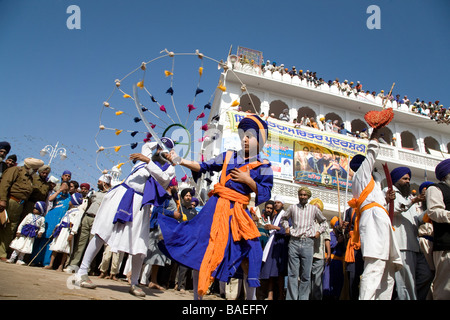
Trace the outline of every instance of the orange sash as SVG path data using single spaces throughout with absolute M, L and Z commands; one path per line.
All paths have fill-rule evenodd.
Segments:
M 198 284 L 198 292 L 199 296 L 203 296 L 207 291 L 212 280 L 211 275 L 213 271 L 217 268 L 223 259 L 225 250 L 228 241 L 230 225 L 234 242 L 235 241 L 252 239 L 260 237 L 260 233 L 257 228 L 251 217 L 246 213 L 245 209 L 249 203 L 250 199 L 250 195 L 244 195 L 232 189 L 225 187 L 225 183 L 231 178 L 230 175 L 226 176 L 226 169 L 233 152 L 228 151 L 222 169 L 220 182 L 214 185 L 214 189 L 208 195 L 216 194 L 219 196 L 215 210 L 210 233 L 210 239 L 200 266 Z M 255 168 L 262 164 L 261 162 L 254 162 L 237 169 L 242 171 Z M 234 207 L 230 208 L 231 201 L 234 201 Z
M 353 231 L 350 232 L 350 238 L 348 242 L 345 257 L 345 262 L 354 262 L 354 250 L 358 250 L 361 246 L 360 239 L 359 225 L 361 214 L 366 210 L 376 206 L 381 208 L 389 215 L 388 211 L 381 205 L 375 202 L 370 203 L 361 208 L 362 203 L 366 200 L 367 196 L 373 191 L 375 184 L 374 180 L 372 177 L 369 183 L 360 195 L 358 199 L 352 198 L 348 203 L 350 207 L 354 208 L 356 216 Z

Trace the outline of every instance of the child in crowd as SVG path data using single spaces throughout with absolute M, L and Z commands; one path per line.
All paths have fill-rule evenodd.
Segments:
M 53 240 L 49 248 L 52 252 L 50 264 L 44 267 L 46 269 L 52 269 L 56 257 L 58 253 L 63 253 L 61 261 L 57 271 L 63 271 L 64 266 L 68 256 L 71 253 L 73 244 L 72 241 L 73 237 L 77 232 L 81 222 L 81 215 L 82 211 L 79 210 L 78 206 L 82 204 L 83 198 L 80 193 L 74 193 L 71 197 L 69 205 L 69 209 L 58 224 L 56 226 L 53 235 Z
M 33 212 L 28 214 L 22 221 L 19 226 L 16 234 L 16 238 L 11 242 L 10 247 L 14 250 L 9 260 L 6 261 L 9 263 L 13 263 L 17 257 L 17 264 L 25 265 L 25 262 L 23 261 L 25 254 L 30 254 L 33 249 L 34 240 L 36 237 L 40 238 L 45 231 L 45 220 L 42 214 L 45 214 L 47 207 L 45 201 L 37 201 L 34 206 Z

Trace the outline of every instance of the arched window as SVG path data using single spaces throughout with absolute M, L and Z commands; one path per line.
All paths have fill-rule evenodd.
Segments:
M 401 137 L 402 147 L 406 149 L 413 150 L 418 150 L 417 140 L 415 136 L 410 132 L 409 131 L 405 131 L 401 133 Z
M 425 149 L 427 153 L 432 153 L 428 150 L 430 149 L 438 151 L 442 151 L 441 150 L 440 146 L 438 142 L 435 138 L 429 136 L 424 139 L 424 143 Z
M 343 121 L 341 117 L 335 113 L 333 112 L 326 114 L 325 117 L 325 121 L 330 120 L 333 122 L 333 121 L 338 120 L 338 123 L 339 125 L 343 123 Z
M 363 129 L 368 129 L 368 124 L 363 121 L 359 119 L 355 119 L 351 122 L 351 126 L 350 130 L 354 133 L 355 133 L 358 131 L 359 133 L 362 132 Z
M 387 144 L 391 145 L 392 143 L 393 134 L 391 130 L 387 127 L 384 127 L 379 130 L 380 134 L 382 134 L 382 138 L 387 142 Z
M 252 94 L 243 94 L 240 99 L 240 103 L 241 111 L 249 111 L 253 113 L 260 114 L 261 110 L 261 102 L 259 98 L 256 95 Z
M 280 100 L 275 100 L 270 103 L 270 109 L 269 114 L 271 114 L 273 113 L 275 118 L 278 119 L 280 114 L 282 113 L 284 109 L 289 109 L 288 105 L 284 102 Z
M 304 107 L 300 107 L 297 112 L 297 117 L 298 123 L 303 117 L 307 117 L 309 118 L 314 117 L 315 120 L 318 121 L 316 113 L 311 107 L 307 106 L 302 106 Z

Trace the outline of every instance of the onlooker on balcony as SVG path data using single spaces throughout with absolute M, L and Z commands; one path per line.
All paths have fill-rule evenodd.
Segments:
M 344 80 L 344 81 L 340 86 L 340 90 L 342 94 L 348 94 L 348 93 L 350 90 L 350 86 L 348 84 L 348 80 Z
M 408 106 L 410 106 L 410 101 L 407 96 L 406 94 L 403 99 L 403 103 L 407 105 Z
M 317 123 L 319 128 L 319 130 L 324 131 L 325 129 L 325 117 L 321 117 Z
M 420 108 L 421 103 L 419 98 L 418 97 L 414 103 L 413 103 L 411 111 L 416 112 L 414 113 L 418 113 L 418 109 Z
M 292 68 L 289 72 L 289 73 L 292 77 L 298 75 L 297 71 L 295 66 L 292 66 Z
M 362 92 L 363 92 L 362 87 L 362 83 L 361 85 L 360 81 L 357 81 L 357 85 L 355 86 L 356 92 L 356 94 L 358 94 Z
M 384 133 L 381 133 L 378 139 L 378 140 L 380 143 L 388 145 L 389 144 L 384 138 Z
M 325 131 L 327 132 L 331 132 L 333 131 L 333 127 L 331 119 L 330 119 L 326 121 L 325 124 Z
M 364 139 L 368 139 L 368 137 L 367 128 L 363 128 L 365 129 L 362 129 L 360 133 L 360 137 Z
M 340 129 L 339 122 L 338 120 L 334 120 L 332 123 L 332 132 L 337 133 L 339 133 Z
M 403 99 L 401 99 L 399 94 L 397 94 L 395 98 L 395 102 L 396 101 L 398 106 L 401 106 L 399 105 L 404 103 Z
M 270 60 L 267 60 L 263 70 L 265 71 L 263 72 L 268 71 L 272 71 L 273 67 L 273 66 L 270 62 Z
M 340 126 L 339 133 L 347 136 L 353 136 L 353 133 L 345 128 L 345 126 L 343 122 Z
M 289 111 L 287 108 L 283 110 L 279 117 L 280 120 L 283 120 L 289 122 L 290 120 Z
M 310 124 L 309 126 L 316 129 L 319 129 L 318 125 L 314 117 L 310 117 Z

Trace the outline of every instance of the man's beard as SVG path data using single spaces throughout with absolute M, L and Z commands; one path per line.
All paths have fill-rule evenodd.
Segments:
M 28 175 L 32 176 L 36 171 L 35 169 L 29 168 L 25 166 L 26 172 Z
M 450 174 L 448 174 L 443 181 L 445 181 L 443 182 L 450 186 Z
M 411 194 L 410 185 L 408 184 L 401 185 L 398 183 L 399 184 L 395 184 L 395 185 L 399 190 L 402 195 L 406 198 L 407 197 Z

